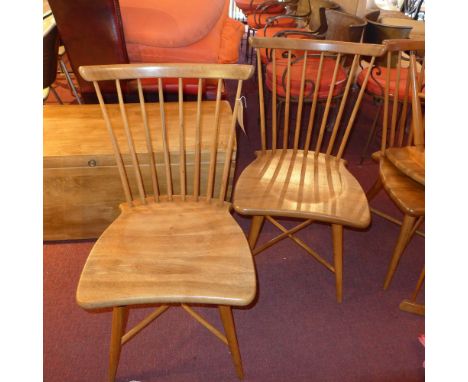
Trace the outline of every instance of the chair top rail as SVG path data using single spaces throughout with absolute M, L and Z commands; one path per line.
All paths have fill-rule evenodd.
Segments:
M 174 78 L 178 77 L 183 78 L 230 79 L 236 79 L 245 80 L 250 78 L 254 72 L 254 67 L 250 65 L 228 64 L 203 64 L 181 63 L 173 64 L 157 63 L 151 64 L 147 63 L 143 64 L 123 64 L 101 65 L 82 66 L 78 69 L 80 74 L 86 81 L 119 80 L 129 80 L 139 78 Z
M 404 50 L 402 51 L 413 50 L 425 50 L 425 40 L 413 39 L 389 39 L 382 42 L 387 48 L 387 51 L 399 51 Z
M 329 52 L 347 54 L 359 54 L 367 56 L 382 56 L 386 51 L 386 46 L 379 44 L 365 44 L 339 41 L 323 40 L 294 39 L 280 38 L 276 37 L 270 38 L 250 37 L 249 41 L 252 47 L 257 48 L 271 48 L 299 50 L 318 50 L 322 52 Z

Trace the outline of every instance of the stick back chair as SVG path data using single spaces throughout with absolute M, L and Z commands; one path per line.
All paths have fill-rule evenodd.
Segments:
M 343 153 L 365 90 L 360 91 L 356 100 L 351 101 L 350 92 L 361 55 L 372 56 L 372 63 L 385 52 L 385 46 L 358 43 L 312 40 L 298 40 L 278 38 L 253 38 L 251 41 L 259 56 L 259 48 L 288 50 L 288 66 L 286 78 L 285 111 L 283 129 L 279 128 L 276 111 L 276 97 L 278 84 L 274 76 L 271 106 L 271 116 L 267 116 L 264 98 L 262 73 L 259 66 L 258 74 L 260 118 L 261 150 L 256 153 L 257 157 L 241 174 L 236 185 L 233 202 L 235 210 L 240 214 L 253 216 L 248 240 L 255 255 L 281 240 L 288 237 L 305 250 L 335 275 L 337 301 L 342 302 L 342 284 L 343 226 L 366 228 L 370 221 L 370 213 L 365 194 L 358 182 L 345 167 Z M 332 230 L 334 259 L 333 264 L 324 259 L 294 234 L 314 222 L 330 223 Z M 320 55 L 318 69 L 315 73 L 307 73 L 307 61 L 315 58 L 305 54 L 302 66 L 295 126 L 289 126 L 291 95 L 291 53 L 294 49 Z M 280 235 L 266 243 L 255 246 L 265 218 L 282 231 Z M 342 93 L 332 130 L 328 132 L 326 128 L 331 116 L 330 108 L 338 87 Z M 326 89 L 322 85 L 321 80 L 326 60 L 333 62 L 331 80 Z M 277 217 L 297 218 L 305 221 L 289 231 L 278 221 Z M 325 93 L 324 110 L 321 117 L 317 111 L 319 93 Z M 304 103 L 306 87 L 312 88 L 313 96 L 309 107 Z M 352 57 L 352 63 L 345 72 L 342 62 Z M 348 100 L 353 111 L 344 113 Z M 277 65 L 274 52 L 272 64 Z M 345 74 L 338 80 L 338 72 Z
M 399 234 L 384 281 L 384 289 L 388 288 L 395 272 L 402 253 L 415 233 L 424 235 L 416 229 L 423 223 L 425 211 L 425 170 L 424 147 L 424 120 L 422 114 L 421 98 L 425 96 L 422 90 L 425 64 L 424 55 L 424 41 L 410 40 L 386 40 L 385 44 L 387 48 L 386 82 L 384 92 L 383 117 L 383 128 L 381 146 L 379 158 L 379 176 L 367 193 L 368 200 L 371 201 L 383 187 L 391 199 L 402 212 L 404 216 L 402 222 L 376 209 L 371 209 L 374 213 L 401 226 Z M 394 60 L 397 62 L 395 79 L 390 69 Z M 391 88 L 404 89 L 404 91 L 393 92 Z M 396 82 L 392 88 L 392 81 Z
M 384 40 L 397 39 L 408 39 L 413 28 L 411 26 L 391 25 L 383 24 L 377 21 L 381 10 L 377 10 L 366 15 L 367 23 L 364 34 L 364 42 L 378 44 L 382 44 Z M 381 117 L 382 109 L 384 101 L 383 99 L 385 80 L 385 74 L 381 71 L 374 71 L 371 76 L 371 79 L 367 87 L 366 92 L 371 96 L 374 103 L 377 107 L 377 111 L 375 115 L 364 147 L 361 154 L 360 163 L 362 164 L 367 154 L 369 148 L 376 135 L 378 122 Z M 376 61 L 379 67 L 386 67 L 386 59 Z M 358 78 L 358 84 L 362 87 L 362 80 L 364 75 L 363 70 Z M 395 75 L 396 55 L 390 69 Z
M 235 137 L 236 118 L 239 108 L 242 83 L 252 75 L 253 67 L 247 65 L 209 64 L 122 64 L 114 65 L 80 67 L 80 73 L 85 80 L 93 82 L 106 126 L 110 136 L 126 200 L 121 206 L 121 214 L 100 236 L 89 255 L 81 275 L 77 290 L 77 303 L 85 309 L 112 308 L 113 313 L 110 355 L 109 382 L 115 379 L 122 346 L 152 321 L 173 305 L 179 305 L 229 347 L 239 379 L 243 377 L 243 370 L 230 306 L 247 306 L 253 299 L 256 292 L 254 265 L 247 240 L 230 213 L 230 204 L 225 201 Z M 115 81 L 123 129 L 118 130 L 112 124 L 100 90 L 99 81 Z M 137 117 L 126 112 L 130 105 L 125 104 L 122 93 L 121 81 L 137 79 L 140 109 L 132 112 L 140 117 L 140 124 L 129 125 Z M 129 305 L 160 304 L 156 311 L 125 333 L 126 319 Z M 218 306 L 225 333 L 223 334 L 191 308 L 190 304 L 206 304 Z M 178 78 L 178 101 L 171 105 L 164 101 L 162 82 L 163 78 Z M 236 102 L 232 113 L 229 103 L 221 100 L 223 80 L 237 80 Z M 141 81 L 153 77 L 158 89 L 158 103 L 145 103 Z M 184 78 L 199 78 L 198 96 L 195 102 L 184 101 L 183 82 Z M 202 101 L 202 83 L 203 78 L 217 79 L 217 101 Z M 142 175 L 145 171 L 151 173 L 151 184 L 144 184 Z M 225 157 L 220 172 L 216 168 L 216 157 Z M 209 156 L 209 166 L 201 167 L 201 157 Z M 133 138 L 136 128 L 144 129 L 139 140 Z M 151 107 L 160 111 L 153 120 L 149 118 Z M 161 178 L 165 178 L 165 192 L 160 191 Z M 188 173 L 193 173 L 193 184 L 187 184 Z M 228 131 L 227 138 L 220 139 L 220 130 Z M 178 167 L 178 185 L 174 184 L 176 168 Z M 212 124 L 210 136 L 206 134 L 208 124 Z M 161 128 L 157 135 L 156 117 Z M 193 157 L 189 166 L 189 151 Z

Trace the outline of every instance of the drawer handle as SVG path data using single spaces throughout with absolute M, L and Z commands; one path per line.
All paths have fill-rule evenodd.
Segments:
M 88 166 L 91 167 L 95 167 L 97 165 L 96 160 L 93 159 L 88 161 Z

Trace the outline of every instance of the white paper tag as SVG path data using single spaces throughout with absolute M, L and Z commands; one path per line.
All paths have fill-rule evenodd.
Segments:
M 244 102 L 245 104 L 245 108 L 247 108 L 246 100 L 245 96 L 243 96 L 236 100 L 239 103 L 237 113 L 237 120 L 241 128 L 245 135 L 247 135 L 245 128 L 243 119 L 244 113 Z

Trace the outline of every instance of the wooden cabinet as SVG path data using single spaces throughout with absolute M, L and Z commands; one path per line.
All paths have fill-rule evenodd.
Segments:
M 44 105 L 43 145 L 44 165 L 43 198 L 44 240 L 62 240 L 96 238 L 119 214 L 118 204 L 125 200 L 108 133 L 98 105 Z M 179 165 L 178 103 L 166 103 L 165 111 L 168 130 L 167 138 L 170 155 L 174 194 L 180 191 Z M 186 176 L 188 194 L 193 191 L 193 170 L 195 137 L 196 103 L 185 103 L 184 110 L 186 151 L 185 158 L 188 165 Z M 147 109 L 153 144 L 155 150 L 160 193 L 166 193 L 166 176 L 162 158 L 161 123 L 158 104 Z M 215 102 L 205 101 L 202 108 L 201 139 L 202 144 L 201 165 L 202 174 L 207 171 L 209 163 L 209 138 L 214 132 L 214 114 Z M 126 107 L 130 125 L 137 126 L 133 137 L 140 163 L 149 163 L 139 105 L 130 104 Z M 228 102 L 223 100 L 221 108 L 216 173 L 222 173 L 224 162 L 224 151 L 227 141 L 232 112 Z M 108 105 L 108 112 L 121 148 L 125 153 L 126 143 L 118 105 Z M 151 178 L 149 164 L 143 174 L 146 193 L 151 194 Z M 235 161 L 232 161 L 229 184 L 232 185 Z M 202 176 L 200 191 L 202 196 L 207 187 Z M 123 155 L 124 163 L 130 164 L 129 156 Z M 133 178 L 132 171 L 127 166 L 130 182 Z M 215 184 L 215 196 L 219 191 L 219 184 Z M 227 191 L 230 199 L 231 186 Z

